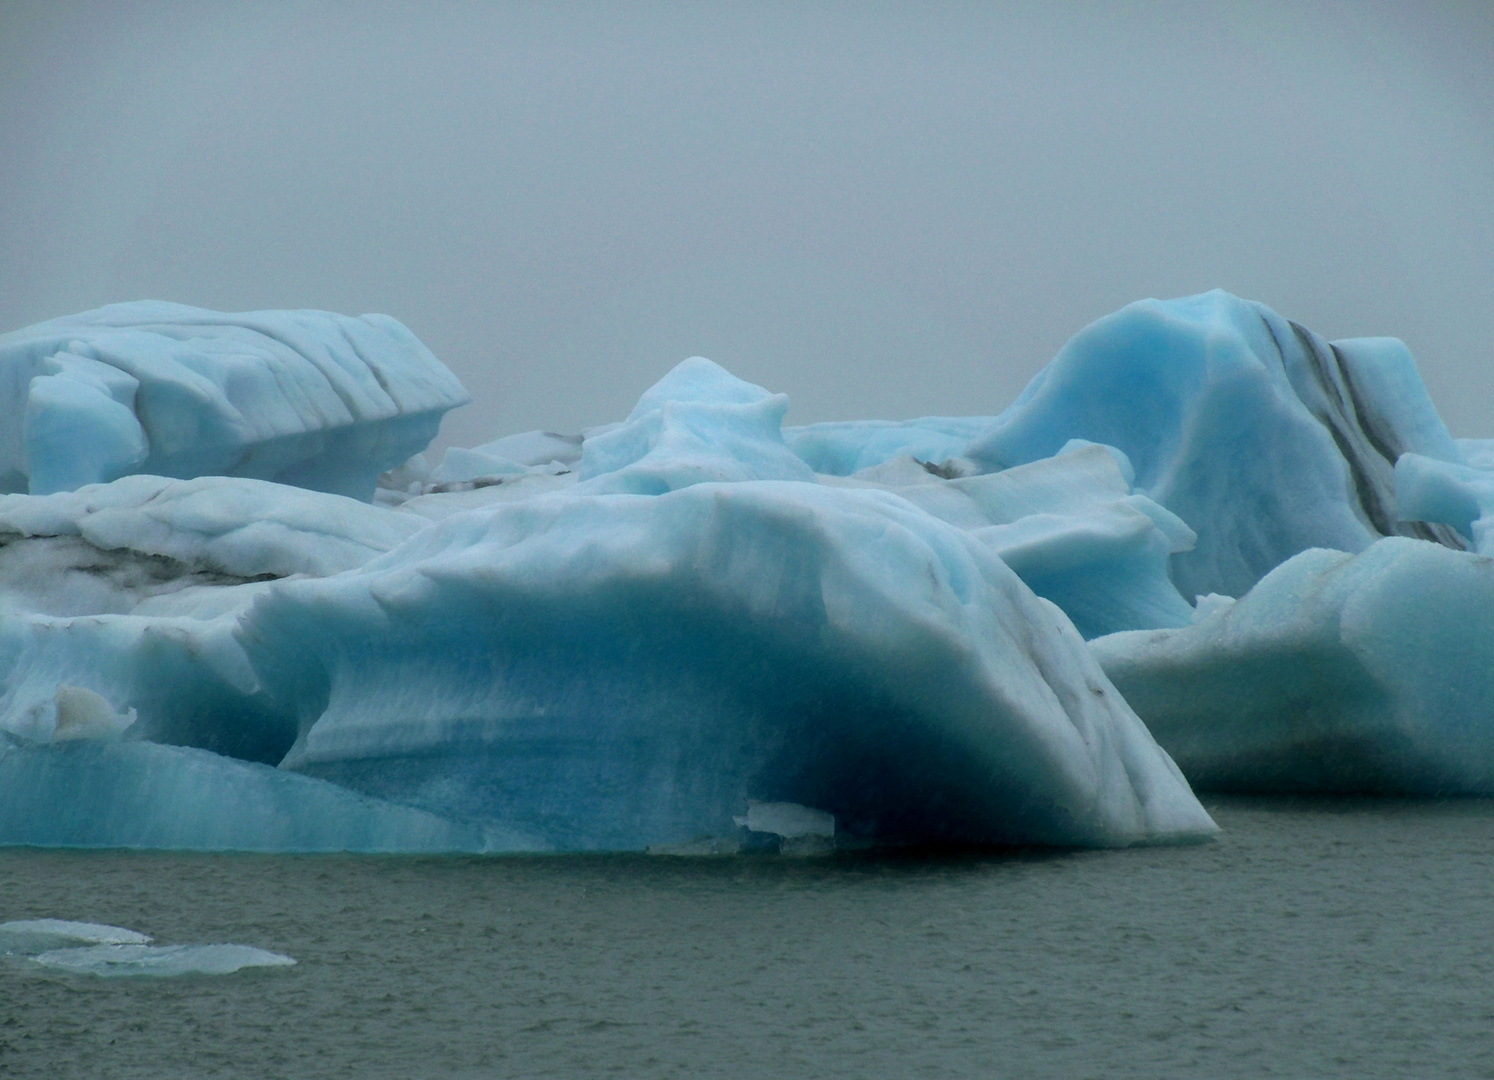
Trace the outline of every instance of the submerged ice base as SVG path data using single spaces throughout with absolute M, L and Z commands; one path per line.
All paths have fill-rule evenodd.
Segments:
M 675 366 L 618 422 L 573 436 L 533 431 L 420 457 L 441 413 L 464 397 L 444 368 L 392 320 L 278 312 L 229 317 L 166 305 L 125 305 L 0 337 L 0 359 L 28 390 L 5 406 L 22 420 L 0 506 L 0 843 L 290 851 L 736 850 L 764 835 L 786 851 L 868 843 L 963 842 L 1107 846 L 1207 838 L 1215 828 L 1190 789 L 1494 793 L 1494 719 L 1484 711 L 1494 636 L 1482 630 L 1494 497 L 1484 442 L 1450 439 L 1401 344 L 1386 338 L 1327 342 L 1261 306 L 1218 293 L 1135 304 L 1086 328 L 999 416 L 783 425 L 788 400 L 697 357 Z

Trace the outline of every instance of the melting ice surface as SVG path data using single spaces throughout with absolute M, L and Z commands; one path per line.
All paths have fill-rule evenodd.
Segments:
M 783 425 L 787 400 L 696 357 L 675 366 L 619 422 L 575 435 L 525 432 L 428 460 L 421 454 L 443 412 L 465 398 L 452 376 L 393 319 L 290 312 L 226 315 L 161 304 L 119 305 L 0 337 L 8 496 L 0 496 L 0 843 L 292 851 L 736 850 L 765 835 L 790 848 L 938 841 L 1108 846 L 1205 838 L 1215 829 L 1191 789 L 1494 793 L 1493 666 L 1494 444 L 1448 436 L 1403 345 L 1389 338 L 1327 342 L 1259 305 L 1218 293 L 1132 305 L 1080 332 L 999 416 Z
M 40 965 L 76 973 L 106 976 L 166 976 L 200 974 L 213 975 L 229 974 L 247 967 L 274 967 L 295 965 L 294 958 L 249 946 L 229 944 L 152 946 L 150 936 L 116 926 L 52 919 L 0 922 L 0 955 L 22 956 Z

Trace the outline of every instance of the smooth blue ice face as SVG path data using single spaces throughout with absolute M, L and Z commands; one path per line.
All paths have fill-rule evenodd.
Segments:
M 1051 457 L 1072 437 L 1117 446 L 1135 465 L 1137 487 L 1189 524 L 1199 535 L 1196 547 L 1173 558 L 1172 576 L 1183 595 L 1242 594 L 1271 569 L 1302 550 L 1318 546 L 1357 553 L 1382 536 L 1404 532 L 1457 546 L 1452 532 L 1404 523 L 1395 508 L 1393 466 L 1405 451 L 1462 458 L 1430 404 L 1405 348 L 1384 338 L 1330 344 L 1260 305 L 1217 291 L 1177 301 L 1140 301 L 1098 321 L 1075 336 L 967 453 L 990 469 Z
M 0 491 L 57 492 L 140 472 L 183 478 L 215 473 L 271 480 L 371 500 L 377 476 L 423 449 L 435 435 L 443 413 L 469 400 L 457 380 L 404 326 L 385 316 L 346 317 L 312 310 L 225 314 L 174 304 L 142 300 L 61 318 L 0 336 Z

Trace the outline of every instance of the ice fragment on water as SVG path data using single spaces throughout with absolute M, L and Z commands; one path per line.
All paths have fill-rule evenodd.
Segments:
M 774 833 L 786 839 L 805 837 L 819 837 L 832 838 L 835 834 L 835 817 L 828 812 L 788 802 L 751 803 L 746 816 L 734 817 L 736 823 L 755 832 Z
M 248 967 L 274 967 L 295 965 L 296 961 L 288 956 L 249 946 L 229 944 L 152 946 L 143 944 L 102 944 L 83 947 L 54 949 L 32 957 L 39 964 L 72 972 L 110 977 L 129 976 L 170 976 L 200 974 L 212 975 L 229 974 Z
M 17 920 L 0 923 L 0 954 L 14 955 L 29 954 L 76 945 L 145 945 L 152 940 L 150 936 L 128 929 L 110 925 L 46 918 L 30 920 Z

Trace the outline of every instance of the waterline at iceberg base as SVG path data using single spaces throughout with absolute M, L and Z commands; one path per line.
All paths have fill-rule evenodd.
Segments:
M 10 495 L 0 495 L 0 844 L 270 851 L 826 851 L 842 845 L 945 843 L 1111 846 L 1206 839 L 1215 827 L 1190 790 L 1494 794 L 1494 715 L 1489 715 L 1494 573 L 1484 515 L 1494 507 L 1494 445 L 1449 437 L 1406 351 L 1392 338 L 1326 342 L 1261 306 L 1218 292 L 1174 301 L 1141 301 L 1084 329 L 1000 416 L 783 425 L 788 400 L 694 357 L 670 370 L 622 421 L 571 436 L 532 431 L 424 458 L 441 413 L 466 399 L 455 379 L 398 322 L 297 311 L 224 315 L 173 305 L 125 304 L 0 336 L 0 422 Z

